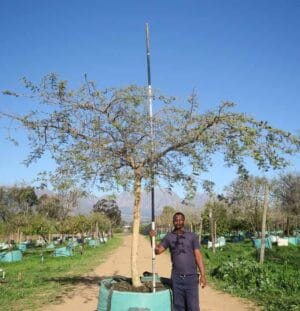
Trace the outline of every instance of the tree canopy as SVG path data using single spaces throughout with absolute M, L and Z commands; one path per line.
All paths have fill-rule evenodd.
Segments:
M 50 154 L 57 166 L 51 177 L 65 187 L 71 187 L 77 184 L 88 188 L 92 183 L 103 190 L 115 187 L 132 188 L 134 193 L 133 233 L 131 259 L 132 281 L 134 286 L 141 285 L 137 267 L 138 238 L 140 222 L 141 195 L 142 187 L 147 183 L 153 186 L 151 177 L 156 176 L 156 183 L 160 180 L 165 180 L 171 188 L 176 181 L 182 183 L 186 190 L 192 192 L 196 190 L 196 182 L 199 175 L 210 166 L 212 155 L 219 151 L 223 154 L 225 163 L 229 166 L 236 166 L 240 174 L 246 174 L 245 158 L 252 157 L 260 169 L 281 168 L 287 165 L 285 156 L 299 151 L 300 143 L 299 137 L 271 126 L 266 121 L 258 121 L 246 114 L 235 111 L 233 103 L 227 102 L 223 103 L 215 109 L 201 112 L 195 93 L 179 105 L 174 97 L 170 97 L 154 92 L 153 97 L 155 105 L 153 119 L 149 117 L 148 106 L 148 89 L 132 85 L 122 88 L 98 89 L 95 83 L 86 79 L 82 85 L 75 89 L 71 89 L 66 81 L 53 74 L 48 74 L 37 85 L 27 79 L 23 79 L 26 90 L 25 95 L 6 90 L 4 94 L 28 99 L 36 104 L 35 109 L 24 114 L 2 113 L 0 115 L 19 123 L 27 130 L 31 151 L 25 163 L 29 164 L 37 160 L 45 154 Z M 154 137 L 150 133 L 151 123 L 153 123 Z
M 227 165 L 236 165 L 240 173 L 245 170 L 244 157 L 252 157 L 260 168 L 264 169 L 284 167 L 287 163 L 284 156 L 299 150 L 299 137 L 272 127 L 267 122 L 258 121 L 243 113 L 235 112 L 233 103 L 226 102 L 213 110 L 200 113 L 197 97 L 193 93 L 185 104 L 177 105 L 174 97 L 168 97 L 155 93 L 154 97 L 156 109 L 153 117 L 154 135 L 154 153 L 152 158 L 150 150 L 151 146 L 150 127 L 147 103 L 147 89 L 140 87 L 132 86 L 99 90 L 95 83 L 87 80 L 78 89 L 71 89 L 66 82 L 53 73 L 44 77 L 38 85 L 24 78 L 23 82 L 28 92 L 24 95 L 6 90 L 5 94 L 19 97 L 24 96 L 37 103 L 36 109 L 23 115 L 17 115 L 2 112 L 1 115 L 21 123 L 28 132 L 31 151 L 26 161 L 28 165 L 49 151 L 58 166 L 53 176 L 62 183 L 70 184 L 80 182 L 85 185 L 94 183 L 103 189 L 119 186 L 130 187 L 137 172 L 146 182 L 151 176 L 151 166 L 154 162 L 155 175 L 167 180 L 172 186 L 175 181 L 181 181 L 189 189 L 196 177 L 210 165 L 211 155 L 218 151 L 224 153 L 224 160 Z M 192 170 L 186 169 L 188 164 Z
M 104 198 L 96 202 L 93 207 L 93 212 L 98 213 L 102 213 L 107 216 L 110 220 L 113 227 L 116 227 L 120 225 L 122 220 L 121 216 L 121 212 L 116 202 L 113 198 Z

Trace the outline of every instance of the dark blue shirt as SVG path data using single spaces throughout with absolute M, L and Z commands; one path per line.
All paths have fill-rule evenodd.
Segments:
M 200 249 L 199 242 L 195 234 L 190 232 L 185 232 L 181 235 L 176 234 L 174 230 L 166 235 L 160 243 L 165 249 L 169 248 L 171 253 L 172 267 L 173 272 L 176 272 L 182 274 L 197 274 L 197 266 L 194 253 L 194 249 Z

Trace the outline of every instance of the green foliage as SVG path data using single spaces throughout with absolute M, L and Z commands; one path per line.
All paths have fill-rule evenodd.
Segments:
M 229 211 L 233 212 L 232 213 L 232 218 L 238 223 L 243 222 L 240 220 L 245 220 L 248 225 L 247 231 L 255 232 L 261 232 L 261 223 L 264 200 L 265 182 L 265 178 L 258 177 L 252 176 L 248 176 L 246 179 L 241 177 L 233 181 L 226 189 L 226 197 L 229 203 L 230 207 Z
M 229 218 L 228 207 L 227 205 L 222 202 L 215 200 L 209 200 L 205 205 L 205 207 L 202 216 L 203 214 L 203 229 L 208 232 L 209 230 L 210 225 L 209 220 L 209 212 L 211 209 L 213 217 L 217 224 L 216 231 L 217 231 L 217 235 L 222 235 L 226 233 L 231 231 L 231 219 Z
M 63 210 L 63 206 L 61 201 L 58 197 L 54 196 L 48 196 L 46 193 L 39 198 L 38 202 L 37 209 L 36 209 L 38 213 L 47 217 L 51 219 L 55 219 L 58 220 L 62 219 Z
M 95 228 L 95 231 L 108 232 L 111 226 L 111 222 L 110 220 L 105 214 L 96 212 L 97 213 L 92 213 L 89 217 L 92 227 L 93 228 Z
M 266 250 L 266 261 L 264 265 L 259 264 L 255 259 L 256 253 L 248 242 L 241 244 L 229 244 L 220 251 L 213 255 L 209 251 L 204 250 L 207 260 L 207 266 L 212 277 L 219 287 L 228 292 L 252 299 L 263 306 L 264 310 L 273 311 L 281 310 L 286 311 L 299 310 L 300 300 L 300 285 L 299 281 L 300 277 L 300 247 L 291 247 L 281 248 L 275 247 L 271 250 Z
M 24 187 L 19 187 L 15 186 L 10 188 L 6 187 L 0 187 L 0 219 L 4 221 L 8 221 L 11 216 L 18 214 L 27 215 L 31 214 L 38 201 L 37 197 L 35 193 L 34 188 L 28 186 Z
M 46 235 L 53 232 L 54 226 L 53 228 L 53 223 L 47 218 L 43 216 L 36 214 L 34 214 L 30 219 L 30 220 L 27 225 L 27 227 L 23 230 L 25 234 L 32 235 L 38 235 L 42 236 L 46 241 Z
M 113 227 L 116 227 L 120 225 L 122 220 L 121 216 L 121 212 L 114 198 L 109 197 L 99 200 L 93 207 L 93 212 L 96 213 L 102 213 L 108 217 Z
M 87 186 L 92 183 L 105 188 L 120 187 L 131 188 L 135 176 L 139 176 L 147 183 L 151 182 L 152 168 L 156 169 L 154 175 L 166 180 L 171 188 L 175 181 L 182 182 L 184 188 L 194 192 L 196 177 L 210 166 L 212 155 L 219 151 L 223 154 L 226 165 L 237 167 L 240 173 L 245 173 L 245 158 L 252 157 L 260 169 L 281 168 L 286 166 L 285 154 L 291 154 L 299 151 L 300 142 L 298 137 L 270 126 L 266 121 L 258 121 L 242 113 L 234 112 L 234 103 L 226 102 L 215 109 L 200 114 L 198 101 L 195 94 L 189 97 L 186 103 L 176 104 L 174 96 L 168 97 L 154 91 L 154 99 L 159 110 L 155 114 L 153 121 L 154 131 L 153 154 L 151 142 L 149 113 L 147 107 L 147 89 L 132 85 L 122 88 L 98 89 L 95 83 L 86 79 L 81 86 L 73 90 L 65 80 L 60 80 L 57 74 L 50 73 L 41 79 L 40 83 L 35 84 L 27 79 L 23 79 L 24 86 L 27 91 L 26 97 L 31 99 L 36 105 L 35 109 L 23 115 L 17 115 L 1 112 L 1 116 L 8 118 L 19 123 L 27 130 L 31 151 L 25 163 L 30 164 L 49 152 L 57 165 L 57 170 L 51 174 L 52 179 L 71 187 L 77 183 Z M 24 95 L 5 91 L 5 95 L 18 97 L 20 101 Z M 187 164 L 192 170 L 186 170 Z
M 287 220 L 286 224 L 285 229 L 286 234 L 289 235 L 292 228 L 293 230 L 291 223 L 291 219 L 295 219 L 295 224 L 297 224 L 297 221 L 295 218 L 300 215 L 300 173 L 288 173 L 283 175 L 282 175 L 277 179 L 275 180 L 274 195 L 275 198 L 280 210 L 285 216 Z

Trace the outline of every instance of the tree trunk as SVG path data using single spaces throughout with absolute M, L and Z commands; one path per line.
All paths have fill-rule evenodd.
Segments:
M 260 260 L 260 264 L 262 264 L 264 263 L 265 247 L 265 235 L 266 225 L 267 211 L 269 200 L 269 187 L 267 183 L 266 182 L 265 189 L 264 198 L 263 213 L 262 222 L 261 237 L 261 241 Z
M 17 244 L 20 243 L 20 229 L 18 226 L 17 231 L 17 238 L 16 241 L 17 239 Z
M 217 243 L 217 222 L 215 219 L 214 224 L 214 242 Z
M 141 286 L 140 278 L 139 275 L 137 267 L 138 249 L 139 230 L 140 226 L 140 219 L 141 197 L 141 180 L 142 180 L 141 176 L 139 172 L 135 172 L 134 187 L 134 201 L 133 224 L 132 242 L 131 249 L 131 269 L 132 285 L 135 287 Z
M 201 244 L 202 237 L 203 223 L 203 219 L 201 216 L 200 221 L 199 236 L 199 243 Z
M 210 207 L 209 211 L 210 227 L 210 236 L 212 244 L 212 248 L 214 254 L 215 252 L 215 247 L 214 230 L 214 225 L 213 214 L 212 207 Z
M 98 240 L 99 238 L 99 225 L 97 220 L 95 228 L 95 234 Z
M 290 233 L 290 218 L 291 217 L 287 216 L 286 227 L 285 232 L 288 237 Z

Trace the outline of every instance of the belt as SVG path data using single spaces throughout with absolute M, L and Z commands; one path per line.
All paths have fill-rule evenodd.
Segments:
M 181 278 L 183 278 L 198 275 L 196 273 L 192 274 L 186 274 L 175 272 L 173 272 Z

